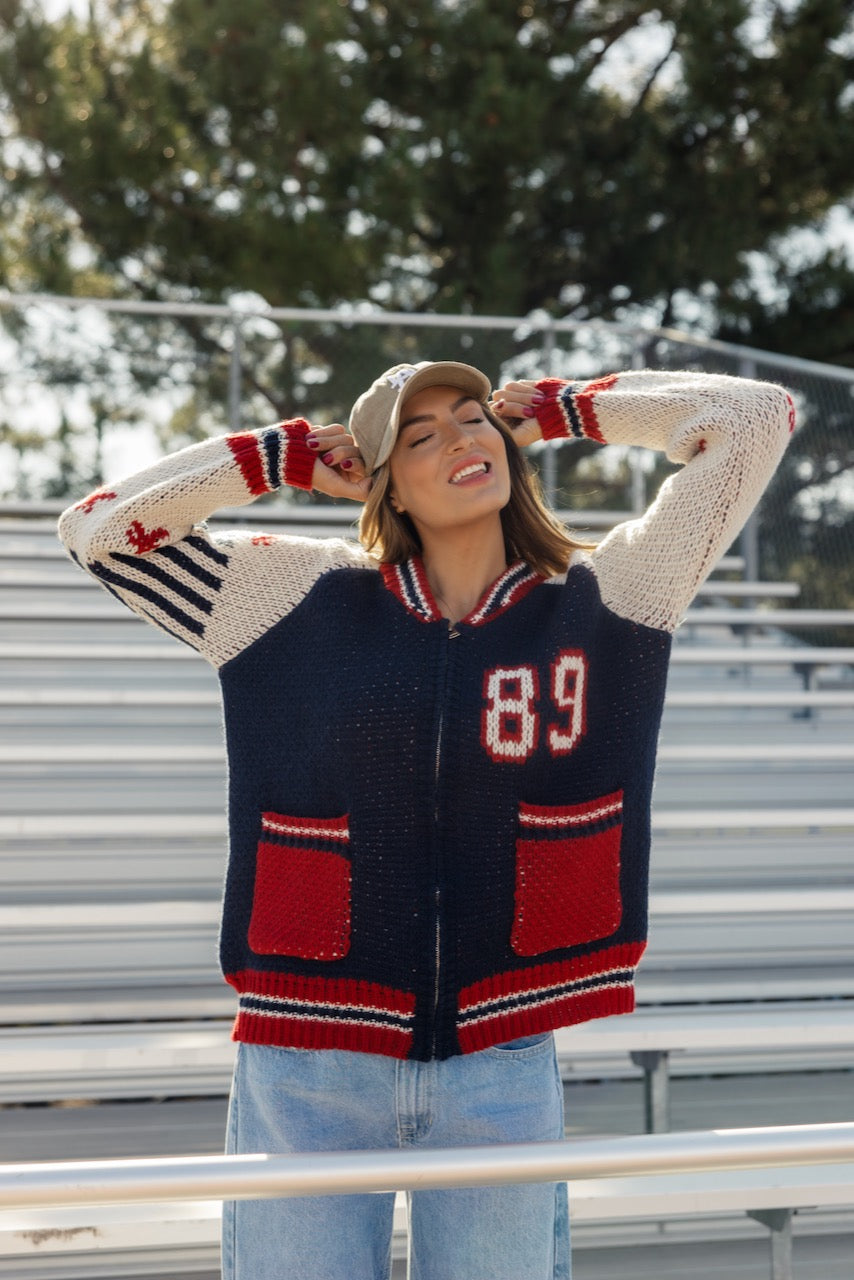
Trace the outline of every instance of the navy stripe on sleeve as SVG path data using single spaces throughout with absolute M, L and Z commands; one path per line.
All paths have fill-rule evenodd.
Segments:
M 167 598 L 144 584 L 138 583 L 119 574 L 99 562 L 93 562 L 90 566 L 90 571 L 102 581 L 122 590 L 133 594 L 150 603 L 192 634 L 202 636 L 205 628 L 202 622 L 192 617 Z
M 211 601 L 175 577 L 147 558 L 129 556 L 122 553 L 111 553 L 111 559 L 125 566 L 148 576 L 168 590 L 183 599 L 203 613 L 210 614 L 213 607 Z
M 183 540 L 187 543 L 220 565 L 225 566 L 229 563 L 229 557 L 217 548 L 205 538 L 197 535 L 189 535 Z
M 219 591 L 222 585 L 222 578 L 217 576 L 198 564 L 176 545 L 166 545 L 150 553 L 150 558 L 159 557 L 170 560 L 174 564 L 195 577 L 202 583 L 215 591 Z

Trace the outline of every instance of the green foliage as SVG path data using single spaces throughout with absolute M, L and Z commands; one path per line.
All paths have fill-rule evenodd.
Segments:
M 335 306 L 362 302 L 415 312 L 560 315 L 679 324 L 702 315 L 706 331 L 765 348 L 854 365 L 854 267 L 843 254 L 816 245 L 793 252 L 792 232 L 821 231 L 831 210 L 852 204 L 854 17 L 849 0 L 410 0 L 405 6 L 374 0 L 133 0 L 92 0 L 87 16 L 46 21 L 35 0 L 0 0 L 0 283 L 11 289 L 156 300 L 222 301 L 248 294 L 277 306 Z M 224 427 L 232 336 L 218 321 L 123 317 L 111 323 L 109 341 L 38 349 L 31 332 L 25 359 L 46 385 L 98 387 L 97 430 L 142 419 L 155 393 L 174 407 L 158 428 L 164 447 Z M 507 338 L 447 329 L 410 331 L 272 326 L 244 326 L 242 360 L 247 423 L 295 413 L 338 421 L 379 367 L 406 356 L 464 358 L 497 371 L 507 357 Z M 800 432 L 776 487 L 774 514 L 791 547 L 777 571 L 803 574 L 805 589 L 831 570 L 836 542 L 818 538 L 816 509 L 797 497 L 798 467 L 815 465 L 827 493 L 848 492 L 826 479 L 829 466 L 854 466 L 847 445 L 811 429 Z M 584 504 L 623 506 L 623 477 L 568 476 L 561 459 L 559 482 Z M 56 490 L 71 482 L 66 445 L 58 440 Z M 26 322 L 4 311 L 7 332 L 21 340 Z M 825 590 L 851 592 L 843 570 Z
M 87 250 L 106 287 L 150 297 L 222 298 L 234 291 L 255 291 L 273 305 L 325 305 L 371 296 L 397 307 L 525 314 L 533 308 L 605 317 L 626 306 L 653 308 L 669 322 L 675 293 L 710 287 L 725 294 L 745 277 L 744 255 L 796 226 L 809 225 L 852 190 L 851 13 L 842 0 L 767 5 L 738 0 L 648 2 L 415 0 L 406 6 L 312 0 L 277 7 L 266 0 L 173 0 L 168 4 L 97 0 L 90 18 L 46 23 L 26 0 L 2 0 L 7 32 L 0 46 L 0 75 L 13 136 L 6 149 L 4 197 L 26 253 L 4 253 L 4 275 L 13 287 L 74 288 L 74 247 Z M 632 66 L 631 50 L 647 48 L 644 66 Z M 771 12 L 761 37 L 755 24 Z
M 773 300 L 763 303 L 754 295 L 736 291 L 721 301 L 721 315 L 718 336 L 734 342 L 748 341 L 758 347 L 796 353 L 804 358 L 854 367 L 854 269 L 840 249 L 824 249 L 814 260 L 801 264 L 779 250 L 769 253 L 765 263 Z
M 799 406 L 800 425 L 763 502 L 762 572 L 767 578 L 793 580 L 801 586 L 799 602 L 803 607 L 854 609 L 854 400 L 854 386 L 838 384 L 833 395 L 819 397 L 816 381 L 806 379 Z M 827 628 L 817 632 L 814 628 L 799 635 L 807 643 L 850 645 L 850 637 L 846 628 Z

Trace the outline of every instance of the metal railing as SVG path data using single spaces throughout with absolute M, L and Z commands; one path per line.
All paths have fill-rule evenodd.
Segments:
M 0 1165 L 0 1209 L 215 1199 L 251 1199 L 435 1189 L 525 1183 L 848 1163 L 854 1161 L 854 1123 L 673 1133 L 590 1140 L 488 1146 L 417 1151 L 370 1151 L 286 1155 L 246 1155 Z
M 87 308 L 107 313 L 147 316 L 191 317 L 222 320 L 237 329 L 253 319 L 264 319 L 280 323 L 392 326 L 470 331 L 484 329 L 547 335 L 585 333 L 620 334 L 645 343 L 657 339 L 688 344 L 698 349 L 748 362 L 754 361 L 784 370 L 814 374 L 824 374 L 854 383 L 854 371 L 838 366 L 718 340 L 669 328 L 646 327 L 630 322 L 554 318 L 542 311 L 525 317 L 501 315 L 457 315 L 441 313 L 388 311 L 366 307 L 312 308 L 279 307 L 260 305 L 236 306 L 195 302 L 142 301 L 39 293 L 11 292 L 3 290 L 0 294 L 0 309 L 17 311 L 30 306 L 56 305 L 71 310 Z
M 717 1177 L 710 1199 L 694 1191 L 691 1198 L 713 1210 L 721 1173 L 769 1170 L 768 1185 L 760 1189 L 756 1182 L 741 1189 L 739 1206 L 770 1232 L 770 1280 L 793 1280 L 792 1221 L 794 1208 L 804 1206 L 803 1190 L 786 1183 L 784 1170 L 804 1170 L 809 1204 L 854 1202 L 854 1183 L 847 1169 L 854 1159 L 854 1123 L 648 1135 L 607 1139 L 418 1151 L 328 1153 L 281 1156 L 251 1155 L 11 1165 L 0 1166 L 0 1211 L 84 1206 L 266 1198 L 418 1190 L 563 1180 L 589 1191 L 590 1182 L 613 1180 L 603 1191 L 602 1206 L 609 1218 L 619 1218 L 619 1189 L 627 1179 L 653 1179 L 666 1175 Z M 658 1187 L 656 1216 L 668 1216 L 669 1196 Z M 822 1171 L 822 1166 L 841 1168 L 842 1180 Z M 639 1183 L 630 1184 L 629 1197 L 638 1194 Z

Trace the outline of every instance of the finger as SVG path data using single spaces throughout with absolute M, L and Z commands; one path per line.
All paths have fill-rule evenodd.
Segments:
M 516 396 L 524 396 L 530 394 L 536 387 L 536 380 L 524 379 L 523 380 L 509 381 L 502 390 Z
M 332 423 L 320 426 L 312 425 L 310 430 L 310 434 L 323 439 L 332 436 L 348 435 L 346 427 L 339 423 Z
M 491 402 L 491 406 L 494 412 L 500 417 L 508 421 L 513 422 L 523 417 L 524 413 L 525 405 L 518 401 L 511 399 L 508 395 L 504 395 L 497 398 Z
M 329 448 L 319 456 L 326 467 L 335 468 L 342 468 L 347 471 L 353 471 L 361 476 L 366 474 L 364 464 L 360 453 L 353 443 L 349 442 Z
M 498 393 L 495 402 L 495 410 L 503 417 L 516 420 L 535 417 L 536 407 L 545 400 L 544 394 L 536 389 L 536 384 L 532 382 L 523 383 L 509 383 Z
M 367 472 L 360 454 L 356 453 L 355 457 L 347 457 L 342 460 L 340 464 L 340 469 L 347 474 L 347 478 L 352 482 L 362 480 L 367 476 Z
M 514 399 L 523 399 L 530 395 L 537 385 L 532 380 L 524 380 L 522 381 L 509 381 L 500 388 L 493 391 L 493 398 L 504 397 Z
M 312 427 L 306 437 L 306 444 L 312 451 L 321 455 L 334 447 L 353 443 L 353 438 L 341 424 L 331 424 L 321 427 Z
M 324 427 L 313 427 L 306 437 L 306 446 L 329 467 L 341 467 L 346 461 L 350 464 L 345 470 L 351 470 L 360 478 L 367 474 L 361 455 L 352 437 L 341 424 L 331 424 Z

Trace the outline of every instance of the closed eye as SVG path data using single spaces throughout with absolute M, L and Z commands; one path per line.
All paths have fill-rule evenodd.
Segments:
M 433 433 L 430 432 L 409 442 L 408 447 L 411 448 L 417 447 L 419 444 L 423 443 L 431 438 Z

